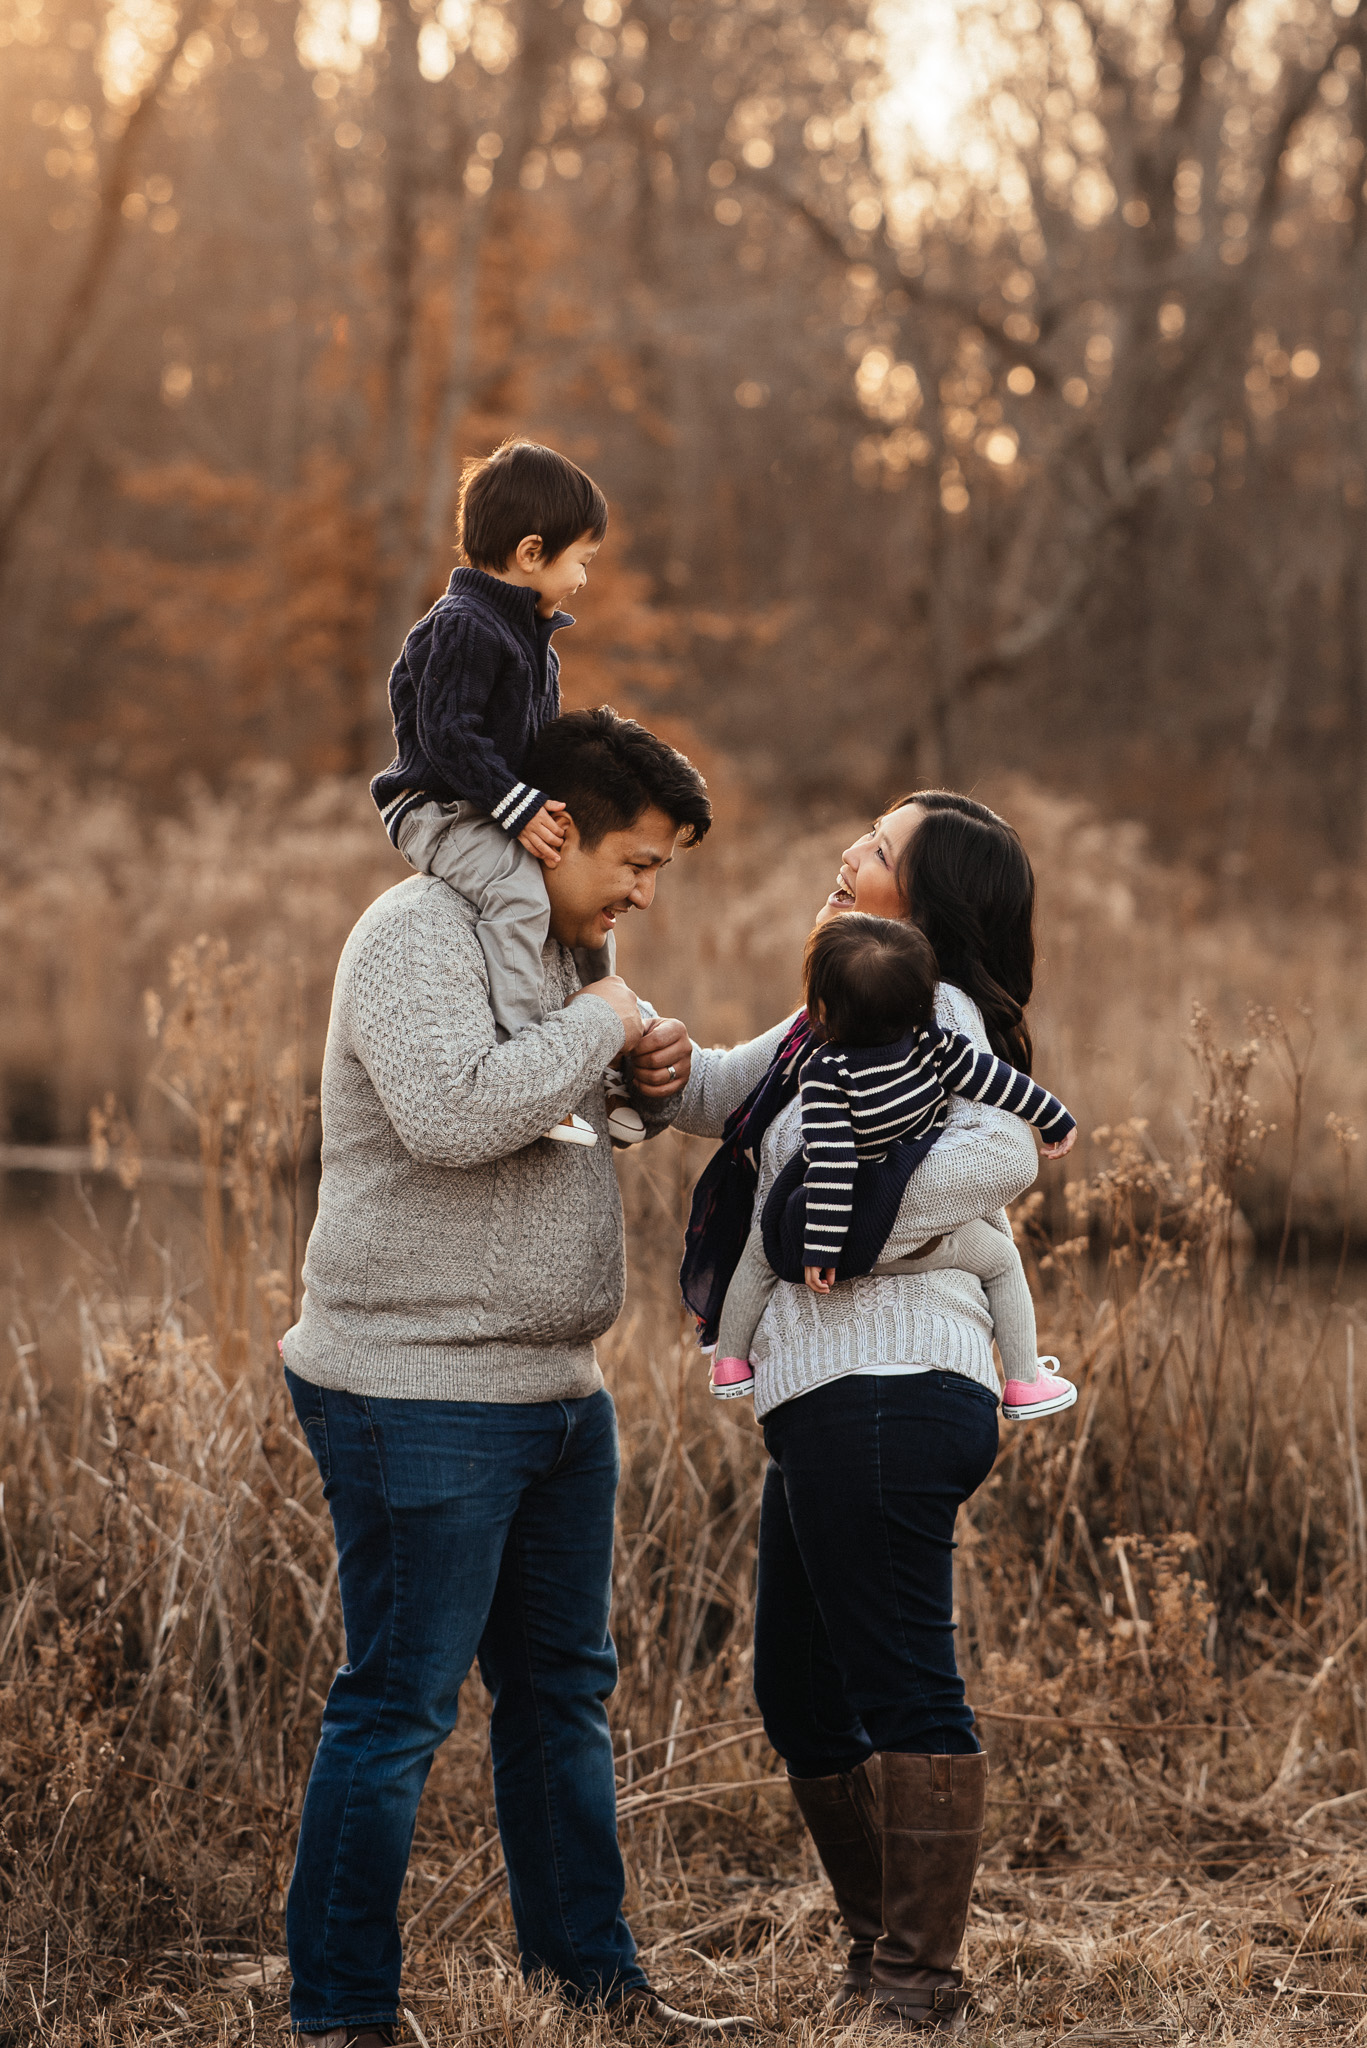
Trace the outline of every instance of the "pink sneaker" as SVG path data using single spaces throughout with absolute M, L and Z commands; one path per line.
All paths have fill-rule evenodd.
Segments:
M 752 1394 L 754 1385 L 753 1370 L 748 1360 L 733 1358 L 714 1358 L 710 1378 L 710 1390 L 715 1398 L 734 1399 Z
M 1032 1420 L 1062 1412 L 1077 1403 L 1077 1389 L 1075 1385 L 1045 1368 L 1049 1365 L 1057 1366 L 1059 1359 L 1051 1357 L 1039 1360 L 1040 1370 L 1034 1383 L 1008 1379 L 1003 1390 L 1002 1411 L 1005 1419 L 1011 1421 Z

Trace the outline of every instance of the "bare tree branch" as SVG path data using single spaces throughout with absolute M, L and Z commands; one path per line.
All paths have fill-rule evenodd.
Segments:
M 1111 493 L 1095 504 L 1073 541 L 1073 557 L 1052 599 L 1035 610 L 1027 619 L 997 635 L 988 647 L 965 663 L 956 682 L 968 689 L 1020 664 L 1058 634 L 1076 614 L 1095 574 L 1095 551 L 1100 540 L 1135 509 L 1142 497 L 1157 487 L 1179 458 L 1200 440 L 1206 406 L 1203 398 L 1188 410 L 1171 439 L 1116 476 Z
M 35 493 L 97 357 L 102 337 L 99 330 L 100 301 L 125 231 L 121 204 L 128 194 L 141 145 L 154 120 L 158 99 L 190 37 L 207 15 L 214 0 L 189 0 L 180 20 L 175 41 L 163 56 L 130 116 L 110 156 L 99 188 L 97 221 L 78 274 L 58 321 L 36 386 L 25 408 L 31 422 L 0 477 L 0 571 L 11 554 L 20 523 Z
M 1043 389 L 1055 389 L 1057 379 L 1052 366 L 1038 344 L 1014 340 L 1000 324 L 982 313 L 980 305 L 963 296 L 934 289 L 902 272 L 893 249 L 886 239 L 866 255 L 848 251 L 840 234 L 806 196 L 787 188 L 780 188 L 781 196 L 791 210 L 805 219 L 822 245 L 845 265 L 871 259 L 886 289 L 898 289 L 930 310 L 947 312 L 979 330 L 1009 362 L 1029 366 Z

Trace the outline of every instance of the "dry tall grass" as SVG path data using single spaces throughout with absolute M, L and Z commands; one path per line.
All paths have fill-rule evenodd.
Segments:
M 149 1048 L 141 1023 L 142 991 L 162 980 L 169 954 L 206 932 L 227 940 L 234 958 L 257 961 L 265 986 L 299 1013 L 306 1069 L 316 1074 L 336 957 L 364 905 L 407 872 L 379 829 L 365 789 L 334 779 L 300 786 L 281 765 L 246 770 L 220 794 L 190 789 L 175 815 L 149 819 L 121 792 L 77 797 L 28 754 L 0 742 L 0 933 L 8 994 L 0 1018 L 0 1124 L 70 1138 L 83 1136 L 89 1107 L 112 1091 L 158 1147 L 183 1141 L 175 1106 L 143 1098 Z M 1183 1152 L 1189 1146 L 1193 1080 L 1184 1043 L 1193 1002 L 1203 1003 L 1232 1043 L 1250 1000 L 1294 1021 L 1308 1005 L 1319 1035 L 1305 1108 L 1297 1228 L 1332 1236 L 1338 1211 L 1338 1161 L 1323 1119 L 1333 1109 L 1367 1128 L 1366 877 L 1324 876 L 1296 918 L 1228 904 L 1201 876 L 1157 859 L 1136 827 L 1101 820 L 1085 805 L 1013 779 L 978 791 L 1018 824 L 1040 876 L 1041 967 L 1033 1016 L 1040 1074 L 1077 1109 L 1085 1135 L 1068 1168 L 1084 1177 L 1102 1162 L 1086 1141 L 1092 1128 L 1146 1117 L 1160 1150 Z M 723 794 L 718 828 L 700 851 L 679 856 L 652 911 L 624 928 L 622 964 L 660 1008 L 683 1016 L 703 1042 L 729 1042 L 766 1027 L 796 995 L 802 941 L 858 820 L 741 819 Z M 1274 1232 L 1290 1161 L 1283 1131 L 1275 1131 L 1244 1194 L 1262 1230 Z M 1367 1229 L 1367 1194 L 1359 1195 L 1358 1228 Z
M 1356 1370 L 1367 1367 L 1355 1268 L 1311 1287 L 1295 1257 L 1305 1197 L 1285 1170 L 1272 1261 L 1249 1269 L 1237 1212 L 1274 1120 L 1318 1201 L 1352 1213 L 1352 1136 L 1343 1126 L 1312 1154 L 1324 1113 L 1303 1068 L 1304 1029 L 1262 1016 L 1257 1045 L 1225 1052 L 1214 1025 L 1197 1023 L 1197 1106 L 1164 1134 L 1118 1109 L 1057 1230 L 1041 1197 L 1022 1203 L 1018 1225 L 1039 1289 L 1043 1334 L 1083 1391 L 1073 1416 L 1013 1435 L 962 1531 L 959 1645 L 994 1766 L 989 1845 L 968 1940 L 982 2039 L 1251 2038 L 1367 2024 L 1367 1858 L 1358 1847 L 1366 1781 L 1367 1519 Z M 323 976 L 248 968 L 209 942 L 180 951 L 138 1076 L 142 1112 L 100 1127 L 136 1205 L 139 1147 L 190 1132 L 203 1170 L 204 1239 L 192 1269 L 106 1222 L 101 1267 L 81 1290 L 79 1369 L 56 1376 L 45 1361 L 43 1314 L 17 1301 L 0 1431 L 0 1891 L 6 1923 L 0 2041 L 247 2040 L 283 2024 L 281 1908 L 302 1784 L 340 1639 L 331 1545 L 315 1473 L 282 1394 L 272 1341 L 292 1310 L 308 1139 L 306 1076 Z M 623 1675 L 613 1706 L 632 1917 L 652 1972 L 692 1997 L 753 2011 L 765 2036 L 816 2037 L 835 1938 L 831 1905 L 753 1716 L 748 1661 L 761 1446 L 750 1416 L 711 1402 L 677 1311 L 672 1277 L 687 1190 L 705 1150 L 670 1138 L 623 1162 L 634 1276 L 626 1312 L 602 1350 L 621 1415 L 624 1457 L 615 1624 Z M 585 2044 L 601 2030 L 518 1985 L 493 1816 L 480 1685 L 470 1680 L 464 1721 L 433 1772 L 407 1887 L 408 2000 L 428 2041 L 514 2032 Z M 692 1016 L 713 989 L 713 1028 L 743 1029 L 779 1004 L 805 910 L 773 839 L 750 842 L 747 867 L 681 870 L 635 939 L 642 980 Z M 1163 957 L 1165 899 L 1122 872 L 1136 907 L 1085 908 L 1117 848 L 1073 859 L 1091 823 L 1032 797 L 1054 821 L 1063 852 L 1046 872 L 1054 999 L 1065 975 L 1082 1012 L 1076 1050 L 1049 1013 L 1042 1070 L 1066 1089 L 1068 1056 L 1086 1064 L 1088 1014 L 1130 1015 L 1121 968 Z M 300 902 L 325 901 L 337 936 L 369 855 L 324 821 L 302 840 Z M 125 928 L 107 914 L 103 942 L 132 982 L 137 932 L 168 936 L 177 893 L 169 882 Z M 256 914 L 278 857 L 261 813 L 238 867 L 244 919 Z M 1151 1041 L 1135 1027 L 1172 1102 L 1192 1099 L 1175 1028 Z M 212 869 L 208 799 L 179 886 L 204 910 Z M 819 893 L 831 841 L 817 834 L 793 853 Z M 309 917 L 285 901 L 271 942 L 282 959 Z M 722 874 L 731 915 L 713 917 Z

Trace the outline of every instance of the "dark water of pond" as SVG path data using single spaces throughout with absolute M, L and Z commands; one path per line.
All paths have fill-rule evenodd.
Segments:
M 121 1304 L 134 1326 L 164 1302 L 183 1302 L 192 1314 L 202 1290 L 204 1265 L 201 1196 L 197 1188 L 149 1184 L 130 1194 L 111 1176 L 86 1176 L 0 1171 L 0 1386 L 7 1377 L 12 1344 L 37 1344 L 43 1375 L 58 1387 L 69 1380 L 78 1362 L 93 1305 L 107 1325 L 110 1304 Z M 1327 1304 L 1337 1264 L 1319 1242 L 1297 1232 L 1290 1245 L 1285 1287 L 1310 1310 Z M 1339 1305 L 1367 1324 L 1367 1263 L 1355 1257 L 1344 1276 Z M 300 1223 L 300 1250 L 312 1219 L 313 1189 L 309 1189 Z M 1268 1285 L 1272 1262 L 1260 1260 L 1251 1278 L 1254 1288 Z
M 44 1378 L 59 1386 L 69 1379 L 79 1360 L 92 1306 L 122 1303 L 133 1321 L 140 1320 L 161 1301 L 184 1300 L 192 1307 L 203 1283 L 201 1198 L 197 1188 L 153 1185 L 126 1192 L 112 1176 L 0 1172 L 0 1307 L 6 1352 L 16 1344 L 35 1345 Z M 0 1351 L 0 1384 L 10 1362 Z

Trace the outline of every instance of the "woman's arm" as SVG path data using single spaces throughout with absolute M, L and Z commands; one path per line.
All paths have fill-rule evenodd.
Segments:
M 1038 1163 L 1034 1139 L 1029 1129 L 1017 1116 L 952 1097 L 945 1130 L 908 1182 L 897 1220 L 879 1262 L 905 1257 L 930 1238 L 949 1233 L 969 1221 L 983 1217 L 1008 1230 L 1003 1208 L 1027 1189 L 1037 1177 Z M 959 1031 L 983 1050 L 990 1050 L 978 1008 L 958 989 L 943 983 L 937 993 L 936 1020 L 949 1029 Z
M 730 1049 L 694 1047 L 690 1078 L 682 1093 L 675 1128 L 691 1135 L 719 1138 L 725 1122 L 763 1076 L 792 1021 L 791 1016 L 757 1038 Z

